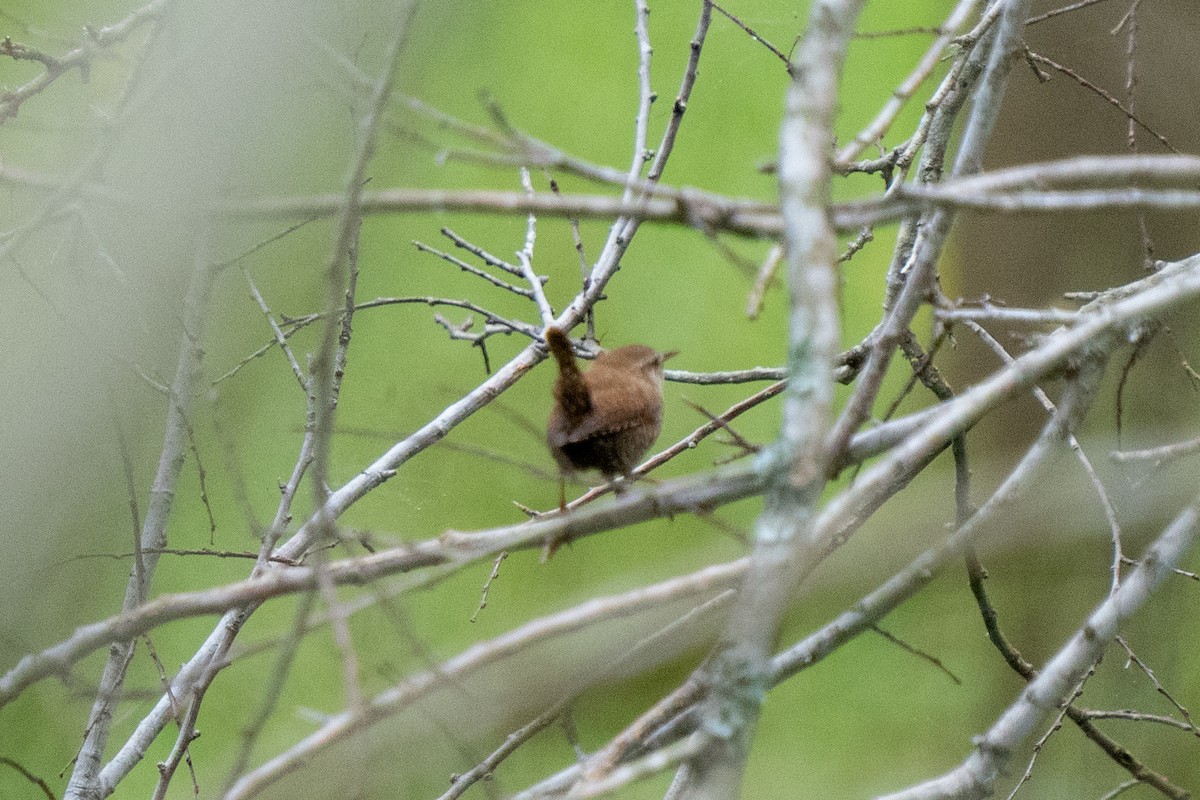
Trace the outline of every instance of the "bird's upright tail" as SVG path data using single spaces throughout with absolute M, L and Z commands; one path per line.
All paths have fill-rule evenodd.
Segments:
M 574 423 L 580 420 L 591 410 L 591 401 L 590 394 L 583 379 L 583 374 L 579 369 L 568 337 L 563 330 L 555 326 L 548 326 L 545 330 L 545 341 L 559 368 L 559 378 L 554 387 L 554 393 L 565 416 Z

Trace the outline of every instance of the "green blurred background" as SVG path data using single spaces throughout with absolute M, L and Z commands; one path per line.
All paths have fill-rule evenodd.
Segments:
M 3 164 L 57 177 L 76 173 L 141 201 L 137 209 L 78 197 L 38 228 L 0 269 L 1 372 L 7 376 L 0 403 L 0 667 L 119 609 L 133 538 L 118 433 L 127 441 L 142 510 L 157 461 L 166 404 L 114 354 L 169 383 L 178 347 L 180 309 L 201 207 L 214 199 L 339 191 L 356 130 L 354 69 L 374 79 L 398 15 L 391 3 L 210 2 L 183 5 L 155 44 L 139 33 L 89 73 L 66 75 L 0 129 Z M 746 797 L 867 797 L 949 769 L 1018 692 L 1020 683 L 988 645 L 961 570 L 952 569 L 885 621 L 885 628 L 940 659 L 962 683 L 871 633 L 771 693 L 747 776 Z M 595 164 L 628 165 L 637 95 L 633 3 L 427 2 L 415 14 L 398 90 L 473 123 L 488 123 L 480 93 L 491 94 L 518 128 Z M 469 622 L 491 564 L 478 564 L 428 589 L 353 618 L 366 693 L 539 615 L 741 555 L 746 547 L 723 527 L 747 532 L 759 505 L 747 501 L 720 511 L 721 527 L 688 517 L 642 525 L 567 547 L 545 566 L 529 551 L 508 558 L 476 623 Z M 206 331 L 204 388 L 191 421 L 216 528 L 211 532 L 194 455 L 183 469 L 169 533 L 172 547 L 255 550 L 302 440 L 305 400 L 278 350 L 213 383 L 271 337 L 237 268 L 218 280 Z M 688 610 L 683 604 L 559 641 L 451 688 L 326 755 L 278 788 L 277 796 L 433 797 L 566 688 L 609 666 L 614 654 Z M 643 225 L 596 315 L 605 346 L 637 342 L 682 352 L 672 366 L 700 371 L 782 363 L 786 297 L 776 284 L 755 321 L 743 309 L 767 243 L 722 237 L 740 265 L 695 231 Z M 522 520 L 512 501 L 543 509 L 557 502 L 545 446 L 511 417 L 543 425 L 553 373 L 544 365 L 352 508 L 340 523 L 381 546 Z M 983 554 L 1003 624 L 1030 661 L 1044 662 L 1108 590 L 1109 530 L 1081 470 L 1066 457 L 1047 486 L 991 532 Z M 427 306 L 368 309 L 356 315 L 330 476 L 336 487 L 486 377 L 479 351 L 449 339 Z M 1137 223 L 1130 214 L 1056 218 L 964 217 L 941 268 L 946 294 L 1043 305 L 1070 289 L 1099 289 L 1139 277 Z M 716 14 L 666 182 L 771 201 L 775 182 L 758 168 L 774 156 L 786 77 L 782 62 Z M 533 307 L 412 248 L 413 238 L 447 250 L 442 225 L 505 258 L 522 245 L 526 221 L 457 213 L 370 217 L 363 225 L 359 298 L 429 295 L 470 299 L 501 314 L 536 321 Z M 943 535 L 953 517 L 951 465 L 938 461 L 820 570 L 798 599 L 781 641 L 789 643 L 823 624 Z M 1124 151 L 1125 118 L 1061 76 L 1044 86 L 1019 64 L 988 161 L 989 167 L 1079 153 Z M 61 788 L 79 744 L 104 653 L 94 654 L 63 681 L 44 681 L 0 713 L 0 752 Z M 1196 61 L 1183 58 L 1200 22 L 1192 2 L 1149 4 L 1142 16 L 1142 113 L 1182 151 L 1195 151 Z M 690 672 L 721 622 L 713 613 L 582 696 L 572 711 L 581 747 L 594 749 Z M 1200 358 L 1191 316 L 1183 315 L 1138 366 L 1126 399 L 1124 446 L 1156 445 L 1194 434 L 1197 395 L 1178 366 L 1178 353 Z M 413 127 L 442 148 L 465 143 L 394 103 L 370 172 L 371 186 L 520 189 L 516 170 L 442 159 L 398 130 Z M 218 792 L 274 662 L 272 649 L 238 658 L 209 691 L 191 750 L 202 798 Z M 1128 553 L 1136 554 L 1195 486 L 1194 463 L 1137 484 L 1109 467 L 1115 379 L 1110 379 L 1088 427 L 1088 445 L 1122 512 Z M 339 654 L 325 628 L 305 640 L 277 712 L 256 746 L 253 764 L 287 747 L 345 704 Z M 1196 584 L 1169 582 L 1129 638 L 1183 705 L 1200 706 Z M 277 315 L 316 311 L 332 224 L 317 220 L 243 261 Z M 838 138 L 848 140 L 892 93 L 930 41 L 922 34 L 855 41 L 843 83 Z M 1028 42 L 1119 94 L 1125 39 L 1108 34 L 1123 10 L 1098 8 L 1030 29 Z M 1071 728 L 1047 743 L 1024 797 L 1097 797 L 1127 776 Z M 73 47 L 82 26 L 111 24 L 132 10 L 129 3 L 47 1 L 0 6 L 4 34 L 56 54 Z M 653 143 L 667 120 L 699 12 L 699 2 L 653 2 Z M 1032 400 L 1019 400 L 981 424 L 971 437 L 977 503 L 1000 480 L 1044 419 Z M 855 344 L 877 321 L 894 227 L 883 227 L 842 272 L 843 344 Z M 1149 764 L 1193 791 L 1200 787 L 1196 736 L 1148 724 L 1108 723 L 1105 728 Z M 1170 712 L 1148 681 L 1113 651 L 1088 685 L 1084 705 Z M 567 222 L 541 220 L 534 263 L 557 310 L 577 291 L 579 268 Z M 554 726 L 504 765 L 491 786 L 512 792 L 574 760 L 562 728 Z M 165 556 L 154 582 L 155 593 L 199 589 L 246 576 L 248 561 Z M 664 445 L 702 424 L 685 399 L 719 412 L 752 389 L 668 385 Z M 728 9 L 785 52 L 803 30 L 806 5 L 742 0 Z M 140 646 L 111 738 L 120 743 L 157 699 L 157 670 Z M 950 2 L 870 3 L 861 31 L 938 25 Z M 167 670 L 186 660 L 214 622 L 196 618 L 155 631 L 152 641 Z M 963 333 L 943 362 L 951 383 L 964 386 L 994 368 L 994 359 Z M 1159 258 L 1177 258 L 1197 249 L 1195 216 L 1151 218 Z M 260 609 L 239 639 L 239 649 L 273 641 L 291 627 L 295 600 Z M 49 192 L 6 179 L 3 229 L 16 230 L 50 201 Z M 216 258 L 233 258 L 286 228 L 275 221 L 221 227 Z M 148 797 L 175 732 L 168 730 L 115 796 Z M 660 478 L 702 470 L 732 451 L 712 441 L 666 465 Z M 736 423 L 746 438 L 767 443 L 777 431 L 778 407 L 768 403 Z M 0 798 L 39 796 L 16 772 L 0 767 Z M 878 177 L 838 180 L 838 200 L 877 192 Z M 912 130 L 928 85 L 884 140 L 891 147 Z M 9 90 L 39 74 L 39 64 L 1 62 Z M 130 105 L 115 103 L 147 45 L 147 66 Z M 493 366 L 514 355 L 526 342 L 497 336 L 488 342 Z M 603 223 L 582 224 L 585 251 L 594 259 L 608 233 Z M 619 796 L 660 797 L 669 778 L 662 775 Z M 316 348 L 316 325 L 292 340 L 299 357 Z M 479 447 L 537 469 L 492 460 L 454 446 Z M 170 797 L 192 797 L 189 778 L 177 775 Z M 312 507 L 307 485 L 294 508 L 298 520 Z M 904 368 L 895 364 L 888 399 L 904 384 Z M 558 176 L 565 192 L 596 188 Z

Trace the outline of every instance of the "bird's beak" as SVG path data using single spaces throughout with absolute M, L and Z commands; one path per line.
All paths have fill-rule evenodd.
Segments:
M 665 362 L 670 359 L 679 354 L 679 351 L 669 351 L 661 354 L 661 361 Z

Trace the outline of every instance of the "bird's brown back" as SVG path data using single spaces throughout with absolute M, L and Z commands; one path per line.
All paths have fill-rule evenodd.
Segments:
M 560 374 L 554 388 L 555 403 L 548 423 L 547 441 L 558 464 L 565 471 L 596 469 L 608 477 L 628 474 L 659 435 L 662 415 L 662 354 L 646 346 L 631 345 L 601 354 L 586 372 L 579 371 L 567 341 L 568 367 L 557 351 L 562 349 L 548 330 L 547 341 L 559 362 Z

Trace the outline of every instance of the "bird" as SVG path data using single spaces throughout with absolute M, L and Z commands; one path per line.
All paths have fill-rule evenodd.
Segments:
M 663 416 L 663 396 L 664 362 L 678 353 L 658 351 L 645 345 L 635 344 L 600 353 L 587 371 L 580 371 L 567 334 L 558 326 L 546 326 L 544 336 L 547 347 L 557 363 L 559 374 L 553 388 L 553 404 L 547 424 L 547 445 L 560 470 L 560 510 L 565 511 L 565 477 L 578 471 L 596 469 L 609 483 L 621 479 L 614 487 L 618 492 L 624 490 L 634 468 L 659 435 Z

